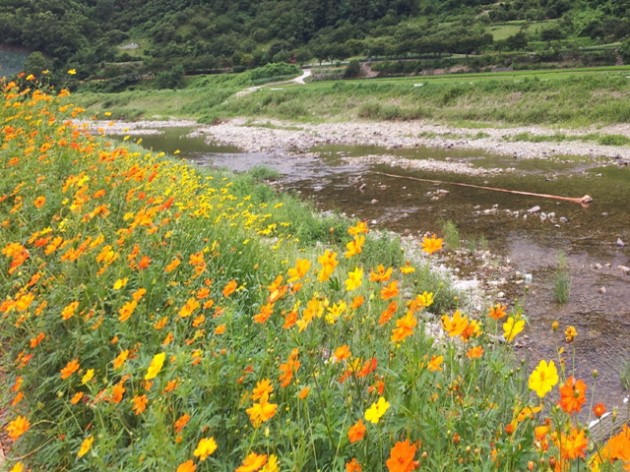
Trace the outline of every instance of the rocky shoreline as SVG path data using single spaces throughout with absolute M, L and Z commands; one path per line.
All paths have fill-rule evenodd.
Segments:
M 277 120 L 236 118 L 214 125 L 204 125 L 188 120 L 143 121 L 135 122 L 110 122 L 100 121 L 88 122 L 91 129 L 99 129 L 106 134 L 121 134 L 138 135 L 159 133 L 162 127 L 191 127 L 193 136 L 205 136 L 207 140 L 236 146 L 246 152 L 303 153 L 310 151 L 313 147 L 325 145 L 355 145 L 379 147 L 389 149 L 411 149 L 424 146 L 447 149 L 466 149 L 511 156 L 522 159 L 561 156 L 576 156 L 611 159 L 626 165 L 630 160 L 630 146 L 601 145 L 595 142 L 577 140 L 589 134 L 630 136 L 630 125 L 616 125 L 601 129 L 594 127 L 575 129 L 565 129 L 536 126 L 502 127 L 474 129 L 444 125 L 421 121 L 395 122 L 353 122 L 310 124 L 287 122 Z M 525 133 L 533 137 L 560 135 L 572 138 L 557 142 L 549 141 L 533 142 L 520 139 Z

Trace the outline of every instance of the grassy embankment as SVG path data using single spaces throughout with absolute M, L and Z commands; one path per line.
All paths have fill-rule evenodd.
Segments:
M 372 236 L 365 224 L 321 219 L 295 201 L 256 184 L 253 178 L 202 173 L 194 168 L 131 146 L 106 143 L 63 122 L 68 115 L 79 116 L 81 109 L 39 92 L 29 94 L 6 85 L 0 115 L 2 146 L 0 153 L 0 267 L 3 403 L 8 424 L 2 426 L 14 443 L 7 461 L 12 470 L 55 470 L 266 471 L 365 470 L 412 471 L 420 462 L 425 470 L 546 470 L 548 464 L 583 468 L 590 445 L 577 411 L 588 410 L 582 381 L 573 382 L 571 361 L 542 363 L 528 378 L 511 349 L 527 321 L 521 310 L 496 306 L 488 312 L 459 312 L 456 296 L 427 269 L 426 263 L 406 264 L 395 242 Z M 628 429 L 592 457 L 608 466 L 630 448 Z M 428 237 L 423 244 L 426 254 L 439 250 L 441 240 Z
M 630 83 L 628 66 L 592 69 L 535 71 L 520 71 L 491 74 L 477 74 L 389 79 L 316 82 L 303 86 L 291 85 L 264 88 L 252 94 L 237 98 L 232 95 L 244 87 L 238 75 L 196 77 L 183 90 L 133 91 L 111 94 L 80 93 L 74 98 L 92 112 L 111 111 L 115 118 L 189 117 L 205 122 L 239 116 L 276 118 L 304 122 L 363 120 L 399 120 L 426 119 L 455 124 L 465 123 L 472 126 L 535 124 L 574 126 L 630 122 Z

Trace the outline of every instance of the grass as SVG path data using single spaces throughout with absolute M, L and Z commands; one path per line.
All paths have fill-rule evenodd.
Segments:
M 630 144 L 630 140 L 627 136 L 614 134 L 589 133 L 582 135 L 571 135 L 564 133 L 555 133 L 551 135 L 547 134 L 536 134 L 528 132 L 522 132 L 505 138 L 503 138 L 509 141 L 519 142 L 523 141 L 528 142 L 557 142 L 570 141 L 595 142 L 602 145 L 619 146 L 625 146 Z
M 570 270 L 566 256 L 563 252 L 559 252 L 557 256 L 557 268 L 554 277 L 554 293 L 556 301 L 561 304 L 566 304 L 569 300 L 571 288 L 571 277 Z
M 334 81 L 314 82 L 304 86 L 288 85 L 281 90 L 262 89 L 255 93 L 235 99 L 233 94 L 244 87 L 238 75 L 199 77 L 184 90 L 136 91 L 113 94 L 79 93 L 76 100 L 92 112 L 112 111 L 117 116 L 151 117 L 157 116 L 192 117 L 204 122 L 239 116 L 276 118 L 301 122 L 336 121 L 363 119 L 378 120 L 399 120 L 428 119 L 453 123 L 536 124 L 575 126 L 597 123 L 606 124 L 630 121 L 630 100 L 623 100 L 629 94 L 627 66 L 570 70 L 524 71 L 490 74 L 468 74 L 422 78 L 423 87 L 413 87 L 419 78 Z M 614 139 L 601 137 L 607 143 Z
M 624 391 L 630 391 L 630 360 L 624 360 L 620 372 L 620 382 L 622 387 Z

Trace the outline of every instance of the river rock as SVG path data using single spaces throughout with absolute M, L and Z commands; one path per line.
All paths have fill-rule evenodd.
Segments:
M 624 241 L 619 238 L 618 238 L 616 242 L 617 246 L 622 247 L 626 246 L 625 245 Z
M 603 286 L 598 289 L 598 293 L 605 294 L 607 290 L 606 291 L 606 287 Z
M 537 205 L 533 207 L 532 207 L 526 211 L 531 214 L 539 212 L 541 209 L 541 207 Z
M 622 265 L 619 265 L 618 268 L 620 270 L 626 274 L 626 275 L 630 275 L 630 267 Z
M 602 266 L 600 263 L 595 263 L 593 266 L 594 269 L 599 270 L 603 267 Z

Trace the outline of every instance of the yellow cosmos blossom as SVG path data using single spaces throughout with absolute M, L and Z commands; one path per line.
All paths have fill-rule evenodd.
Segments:
M 208 457 L 214 453 L 217 448 L 217 444 L 214 438 L 210 437 L 211 438 L 202 438 L 198 443 L 196 448 L 193 453 L 194 456 L 199 458 L 201 461 L 205 461 Z
M 427 369 L 432 372 L 442 371 L 442 365 L 444 358 L 443 354 L 438 356 L 434 355 L 431 359 L 427 366 Z
M 192 297 L 187 300 L 187 302 L 181 308 L 179 311 L 179 316 L 182 318 L 186 318 L 190 316 L 196 310 L 201 306 L 199 301 L 196 298 Z
M 351 291 L 358 289 L 362 284 L 363 276 L 363 272 L 362 268 L 358 267 L 355 270 L 348 273 L 348 277 L 345 282 L 346 290 Z
M 259 454 L 252 452 L 244 459 L 243 463 L 239 467 L 235 469 L 235 472 L 256 472 L 260 470 L 264 466 L 265 466 L 268 460 L 268 456 L 265 454 Z
M 156 354 L 152 359 L 146 374 L 143 380 L 149 380 L 153 379 L 158 375 L 162 368 L 166 357 L 166 355 L 163 351 L 162 353 Z
M 377 424 L 382 416 L 386 413 L 390 406 L 390 403 L 386 401 L 384 397 L 380 396 L 378 400 L 371 405 L 365 413 L 364 416 L 366 420 L 374 424 Z
M 77 72 L 76 69 L 72 68 L 73 69 L 69 69 L 67 72 L 68 75 L 76 75 Z
M 346 244 L 347 252 L 344 254 L 346 258 L 350 258 L 361 253 L 365 242 L 365 236 L 356 236 L 353 240 Z
M 391 341 L 396 343 L 400 342 L 404 339 L 413 334 L 413 330 L 417 325 L 417 321 L 412 311 L 408 311 L 405 316 L 397 320 L 396 321 L 396 327 L 393 331 L 391 337 Z
M 258 428 L 263 423 L 274 417 L 277 411 L 278 405 L 268 401 L 269 394 L 265 392 L 261 397 L 259 402 L 254 404 L 249 408 L 246 411 L 254 428 Z
M 545 397 L 552 389 L 558 383 L 559 379 L 556 367 L 552 360 L 548 363 L 542 359 L 536 368 L 529 377 L 528 383 L 528 387 L 536 393 L 541 398 Z
M 368 233 L 369 229 L 367 224 L 363 221 L 359 221 L 355 226 L 348 228 L 348 232 L 351 236 L 355 236 Z
M 9 472 L 25 472 L 26 469 L 25 468 L 24 464 L 21 462 L 17 462 L 10 470 Z
M 128 279 L 126 276 L 125 278 L 117 279 L 114 284 L 113 287 L 114 290 L 119 290 L 123 288 L 127 285 L 128 281 Z
M 525 320 L 521 318 L 517 317 L 510 316 L 507 320 L 503 325 L 504 337 L 507 342 L 511 342 L 519 333 L 523 331 L 525 324 Z
M 331 276 L 338 264 L 337 255 L 335 252 L 326 249 L 323 255 L 319 256 L 317 260 L 321 267 L 317 277 L 319 281 L 323 282 L 328 280 Z
M 30 429 L 30 422 L 26 417 L 22 416 L 18 416 L 17 418 L 9 423 L 6 428 L 6 432 L 11 440 L 15 441 Z
M 82 385 L 84 385 L 88 383 L 93 378 L 95 374 L 95 370 L 93 369 L 88 369 L 84 375 L 83 376 L 81 380 Z
M 91 435 L 86 438 L 83 441 L 78 452 L 77 453 L 77 457 L 80 458 L 86 455 L 92 447 L 94 441 L 94 437 Z
M 424 252 L 430 255 L 442 249 L 443 245 L 443 239 L 437 238 L 435 234 L 430 237 L 424 237 L 421 244 L 423 252 Z
M 311 262 L 306 259 L 297 259 L 294 267 L 289 269 L 288 270 L 287 274 L 289 277 L 288 282 L 291 283 L 295 282 L 303 278 L 308 272 L 311 266 Z

